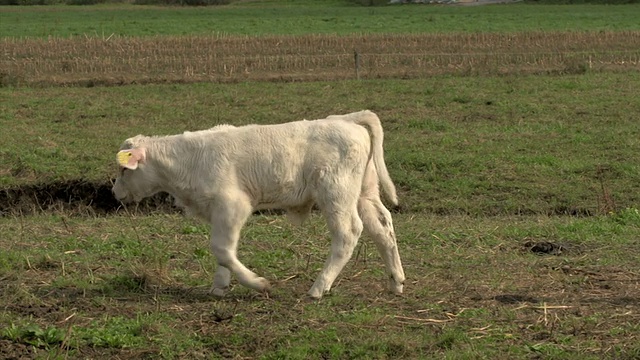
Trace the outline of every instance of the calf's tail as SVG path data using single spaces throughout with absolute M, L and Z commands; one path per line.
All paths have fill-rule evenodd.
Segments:
M 341 116 L 345 120 L 350 121 L 359 125 L 368 127 L 371 135 L 372 149 L 372 156 L 373 160 L 381 186 L 387 198 L 394 206 L 398 206 L 398 201 L 395 186 L 392 181 L 388 172 L 384 158 L 383 144 L 384 134 L 379 117 L 374 112 L 367 110 L 348 114 Z

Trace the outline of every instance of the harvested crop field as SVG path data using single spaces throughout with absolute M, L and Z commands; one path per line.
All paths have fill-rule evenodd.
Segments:
M 640 31 L 624 31 L 620 32 L 530 32 L 511 34 L 434 34 L 263 36 L 257 37 L 224 35 L 210 36 L 150 37 L 135 38 L 114 36 L 41 39 L 2 39 L 3 52 L 1 60 L 3 82 L 10 84 L 51 85 L 120 85 L 132 83 L 274 81 L 304 81 L 389 78 L 417 78 L 438 75 L 568 74 L 607 70 L 620 71 L 638 69 L 640 62 Z

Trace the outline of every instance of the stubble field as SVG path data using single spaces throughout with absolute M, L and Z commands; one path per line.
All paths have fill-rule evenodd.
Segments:
M 499 33 L 323 35 L 277 36 L 252 37 L 219 35 L 211 36 L 114 37 L 102 38 L 98 37 L 43 39 L 4 39 L 3 80 L 6 84 L 41 86 L 72 85 L 90 86 L 103 85 L 125 85 L 135 83 L 184 83 L 208 81 L 223 82 L 264 81 L 303 81 L 396 78 L 416 78 L 447 74 L 459 76 L 549 74 L 580 74 L 589 71 L 614 71 L 637 70 L 640 65 L 640 31 L 593 32 L 526 32 L 509 34 Z
M 533 28 L 508 32 L 444 33 L 313 34 L 249 36 L 197 34 L 136 37 L 119 35 L 39 38 L 3 37 L 0 126 L 0 358 L 92 358 L 101 359 L 186 358 L 344 359 L 427 358 L 634 359 L 640 357 L 640 153 L 638 33 L 621 15 L 639 11 L 632 5 L 624 7 L 578 7 L 572 14 L 596 11 L 608 19 L 588 31 Z M 376 111 L 384 124 L 386 161 L 402 202 L 393 215 L 407 280 L 403 297 L 385 293 L 383 264 L 366 236 L 329 296 L 315 302 L 304 296 L 323 263 L 329 247 L 328 231 L 320 216 L 314 214 L 306 225 L 297 229 L 276 213 L 255 214 L 245 228 L 239 259 L 275 284 L 268 298 L 236 285 L 222 300 L 207 294 L 216 264 L 208 249 L 208 226 L 185 216 L 161 195 L 137 207 L 124 208 L 108 194 L 115 171 L 114 155 L 123 139 L 136 134 L 169 134 L 221 124 L 275 123 L 366 109 Z M 398 9 L 384 6 L 371 11 L 397 25 Z M 266 17 L 281 3 L 247 3 L 248 12 L 261 5 Z M 340 14 L 333 1 L 319 14 Z M 488 13 L 517 10 L 477 10 L 480 19 Z M 360 68 L 356 80 L 354 50 L 358 51 Z M 435 6 L 436 19 L 449 14 Z M 359 10 L 347 7 L 345 17 Z M 463 10 L 472 20 L 474 10 Z

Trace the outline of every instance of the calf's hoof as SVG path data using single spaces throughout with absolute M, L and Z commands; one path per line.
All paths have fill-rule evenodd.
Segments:
M 252 281 L 252 285 L 251 287 L 257 291 L 263 293 L 269 293 L 271 289 L 271 285 L 269 281 L 266 279 L 262 277 L 258 277 Z
M 223 288 L 213 287 L 210 291 L 210 292 L 213 296 L 220 297 L 224 297 L 229 288 L 227 287 Z
M 395 279 L 391 278 L 390 277 L 388 285 L 390 292 L 391 292 L 397 295 L 401 295 L 403 292 L 403 284 L 404 283 L 395 281 Z
M 330 293 L 330 289 L 326 290 L 320 287 L 314 286 L 310 287 L 312 288 L 307 292 L 308 297 L 313 300 L 320 300 L 325 294 L 329 294 Z

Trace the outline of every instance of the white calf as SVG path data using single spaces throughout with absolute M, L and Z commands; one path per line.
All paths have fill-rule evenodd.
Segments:
M 390 202 L 397 204 L 396 191 L 383 159 L 383 131 L 378 116 L 369 110 L 312 121 L 299 121 L 277 125 L 219 126 L 206 130 L 170 136 L 150 137 L 140 135 L 126 140 L 117 155 L 121 170 L 113 188 L 115 197 L 124 202 L 137 201 L 161 191 L 169 193 L 189 212 L 211 223 L 211 246 L 218 263 L 212 289 L 214 294 L 222 296 L 229 286 L 231 273 L 235 274 L 241 284 L 259 291 L 269 291 L 270 283 L 249 270 L 237 259 L 236 252 L 241 229 L 254 210 L 279 208 L 285 209 L 291 221 L 301 225 L 315 203 L 326 219 L 332 238 L 331 252 L 321 272 L 308 293 L 312 298 L 320 298 L 327 292 L 351 256 L 363 229 L 373 238 L 385 264 L 389 279 L 389 289 L 395 293 L 402 293 L 405 278 L 398 251 L 391 215 L 380 200 L 379 181 Z

